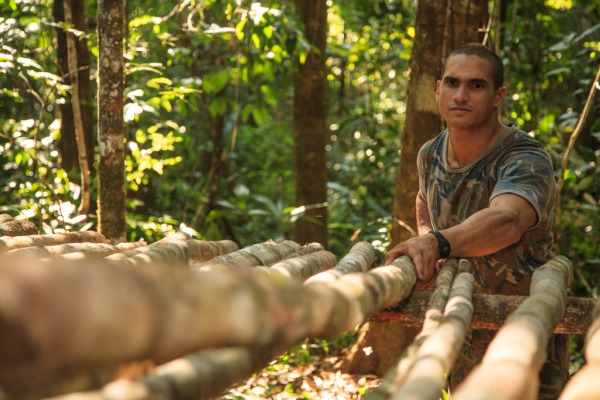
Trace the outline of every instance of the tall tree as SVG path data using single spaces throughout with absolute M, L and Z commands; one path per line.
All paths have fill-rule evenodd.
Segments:
M 77 46 L 74 32 L 68 32 L 66 36 L 68 67 L 69 75 L 72 85 L 71 99 L 73 122 L 75 134 L 81 181 L 81 202 L 78 210 L 79 214 L 86 215 L 89 213 L 91 196 L 90 193 L 90 183 L 88 155 L 86 144 L 83 119 L 80 101 L 79 84 L 79 68 Z M 64 0 L 64 13 L 65 21 L 70 27 L 74 26 L 74 13 L 72 9 L 70 0 Z
M 420 2 L 417 11 L 415 37 L 410 63 L 411 72 L 408 85 L 407 100 L 406 122 L 402 138 L 400 163 L 396 179 L 393 207 L 392 239 L 391 246 L 411 237 L 416 229 L 415 208 L 415 200 L 418 190 L 418 177 L 416 171 L 416 160 L 419 149 L 427 141 L 439 133 L 442 128 L 442 121 L 439 116 L 435 96 L 436 81 L 440 78 L 444 60 L 452 49 L 463 43 L 473 41 L 482 43 L 488 23 L 488 2 L 482 0 L 449 2 L 437 0 L 425 0 Z
M 408 84 L 406 120 L 402 141 L 400 164 L 396 179 L 395 195 L 393 205 L 392 246 L 414 234 L 416 230 L 415 201 L 418 189 L 418 177 L 416 169 L 416 157 L 419 149 L 426 141 L 438 134 L 442 126 L 435 99 L 436 80 L 440 78 L 444 59 L 453 48 L 465 42 L 476 41 L 481 42 L 485 33 L 484 29 L 488 24 L 488 2 L 481 0 L 464 0 L 449 2 L 442 0 L 423 0 L 418 3 L 415 27 L 415 37 L 410 63 L 411 71 Z M 363 326 L 359 340 L 352 351 L 345 368 L 352 372 L 370 372 L 383 373 L 418 332 L 417 329 L 404 328 L 401 324 L 373 320 Z M 371 348 L 377 356 L 366 356 L 362 348 Z
M 327 247 L 327 204 L 326 134 L 327 130 L 326 119 L 327 112 L 326 91 L 327 86 L 325 65 L 326 55 L 325 51 L 327 20 L 327 6 L 325 0 L 295 0 L 296 10 L 305 27 L 305 35 L 311 46 L 305 62 L 294 75 L 294 168 L 296 184 L 295 192 L 296 206 L 306 207 L 304 215 L 296 222 L 296 239 L 299 243 L 318 242 Z
M 95 142 L 94 137 L 94 125 L 93 94 L 90 77 L 90 53 L 86 40 L 78 36 L 75 41 L 77 60 L 77 66 L 79 105 L 84 134 L 88 165 L 90 172 L 94 171 L 94 158 L 93 158 Z M 61 138 L 58 143 L 58 147 L 61 154 L 61 167 L 68 171 L 79 167 L 77 147 L 73 117 L 73 109 L 70 97 L 67 97 L 64 104 L 57 104 L 61 122 Z M 64 79 L 66 84 L 72 84 L 69 72 L 67 53 L 67 38 L 65 30 L 61 27 L 56 27 L 57 41 L 57 62 L 59 73 Z M 87 30 L 87 19 L 84 1 L 68 0 L 70 4 L 72 15 L 72 25 L 69 29 L 74 29 L 85 34 Z M 53 20 L 58 23 L 65 22 L 64 1 L 53 1 Z
M 122 0 L 98 0 L 98 38 L 99 46 L 98 69 L 98 129 L 100 158 L 99 163 L 99 231 L 115 244 L 126 240 L 125 209 L 124 140 L 123 99 L 124 80 L 123 75 L 124 60 L 123 55 L 123 5 Z

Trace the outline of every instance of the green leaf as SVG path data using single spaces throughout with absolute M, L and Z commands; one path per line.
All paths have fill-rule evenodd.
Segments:
M 230 74 L 226 71 L 220 71 L 206 75 L 202 84 L 203 87 L 206 93 L 217 93 L 221 91 L 225 87 L 229 80 Z
M 242 19 L 236 26 L 235 30 L 237 38 L 241 41 L 244 37 L 244 33 L 243 31 L 246 24 L 248 20 L 246 19 Z
M 147 81 L 146 85 L 149 87 L 159 89 L 161 84 L 169 86 L 173 84 L 172 80 L 169 79 L 165 77 L 156 77 L 158 78 L 153 78 Z
M 212 101 L 209 107 L 209 112 L 210 110 L 211 115 L 216 116 L 224 115 L 227 109 L 227 103 L 225 99 L 221 97 L 218 97 Z

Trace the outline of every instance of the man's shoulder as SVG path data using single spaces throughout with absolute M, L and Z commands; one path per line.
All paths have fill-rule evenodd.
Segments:
M 502 153 L 505 155 L 509 155 L 516 156 L 520 159 L 539 159 L 540 157 L 547 161 L 551 161 L 550 156 L 542 144 L 538 140 L 528 133 L 518 128 L 509 133 L 501 147 L 503 149 Z

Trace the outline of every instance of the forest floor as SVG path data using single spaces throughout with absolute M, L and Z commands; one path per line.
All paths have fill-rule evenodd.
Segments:
M 365 393 L 380 384 L 381 379 L 374 375 L 354 375 L 343 373 L 339 370 L 339 365 L 347 353 L 349 349 L 340 349 L 318 355 L 299 352 L 285 355 L 274 361 L 270 365 L 247 380 L 229 389 L 230 390 L 219 399 L 223 400 L 286 399 L 336 400 L 348 400 L 361 399 Z

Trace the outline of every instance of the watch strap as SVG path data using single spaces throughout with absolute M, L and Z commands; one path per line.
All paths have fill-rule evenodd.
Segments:
M 438 250 L 440 258 L 446 258 L 450 255 L 451 251 L 451 248 L 450 244 L 446 238 L 438 231 L 433 230 L 429 232 L 429 233 L 433 234 L 436 238 L 438 242 Z

